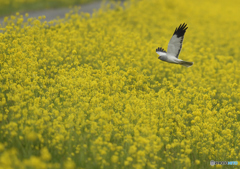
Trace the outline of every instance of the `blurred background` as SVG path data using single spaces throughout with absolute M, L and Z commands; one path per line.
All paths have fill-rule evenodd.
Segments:
M 0 17 L 3 16 L 14 14 L 17 12 L 23 13 L 25 12 L 36 11 L 34 10 L 48 9 L 64 7 L 71 7 L 75 5 L 80 5 L 89 3 L 94 2 L 99 2 L 102 0 L 0 0 Z

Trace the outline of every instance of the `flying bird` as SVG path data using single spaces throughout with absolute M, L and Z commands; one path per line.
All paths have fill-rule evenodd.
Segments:
M 179 24 L 181 25 L 177 28 L 175 30 L 172 37 L 169 42 L 167 52 L 161 47 L 156 49 L 156 53 L 159 55 L 158 59 L 159 59 L 166 62 L 183 65 L 184 66 L 189 67 L 193 65 L 193 62 L 189 62 L 178 59 L 178 57 L 182 47 L 182 43 L 184 38 L 184 35 L 188 27 L 187 28 L 187 24 L 183 23 L 184 24 Z

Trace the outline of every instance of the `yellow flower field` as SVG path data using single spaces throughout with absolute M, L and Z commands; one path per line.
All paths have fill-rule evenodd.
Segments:
M 171 1 L 165 0 L 132 0 L 123 7 L 117 6 L 113 11 L 105 7 L 94 13 L 92 17 L 88 14 L 77 14 L 76 8 L 63 19 L 52 21 L 48 23 L 41 21 L 42 15 L 37 19 L 29 18 L 24 21 L 22 16 L 13 16 L 6 18 L 2 26 L 0 37 L 0 169 L 48 168 L 87 169 L 146 169 L 211 168 L 210 161 L 240 161 L 240 155 L 239 147 L 240 143 L 240 52 L 239 9 L 240 1 L 236 0 L 224 1 L 211 0 L 207 1 L 175 0 Z M 160 61 L 155 51 L 158 46 L 167 49 L 167 45 L 176 27 L 183 22 L 187 23 L 189 28 L 186 32 L 180 59 L 194 62 L 193 66 L 189 68 Z M 232 168 L 239 166 L 228 166 Z

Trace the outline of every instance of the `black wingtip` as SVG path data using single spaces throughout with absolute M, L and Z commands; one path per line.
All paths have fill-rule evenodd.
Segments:
M 166 52 L 161 46 L 159 49 L 159 46 L 156 50 L 156 52 Z
M 175 30 L 173 34 L 173 35 L 177 35 L 177 37 L 185 36 L 184 35 L 185 33 L 187 29 L 188 29 L 187 24 L 183 23 L 184 24 L 179 24 L 181 25 L 177 28 Z

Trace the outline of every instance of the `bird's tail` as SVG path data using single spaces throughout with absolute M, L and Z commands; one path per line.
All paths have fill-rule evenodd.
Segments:
M 186 67 L 189 67 L 193 65 L 193 62 L 182 61 L 181 60 L 179 64 Z

